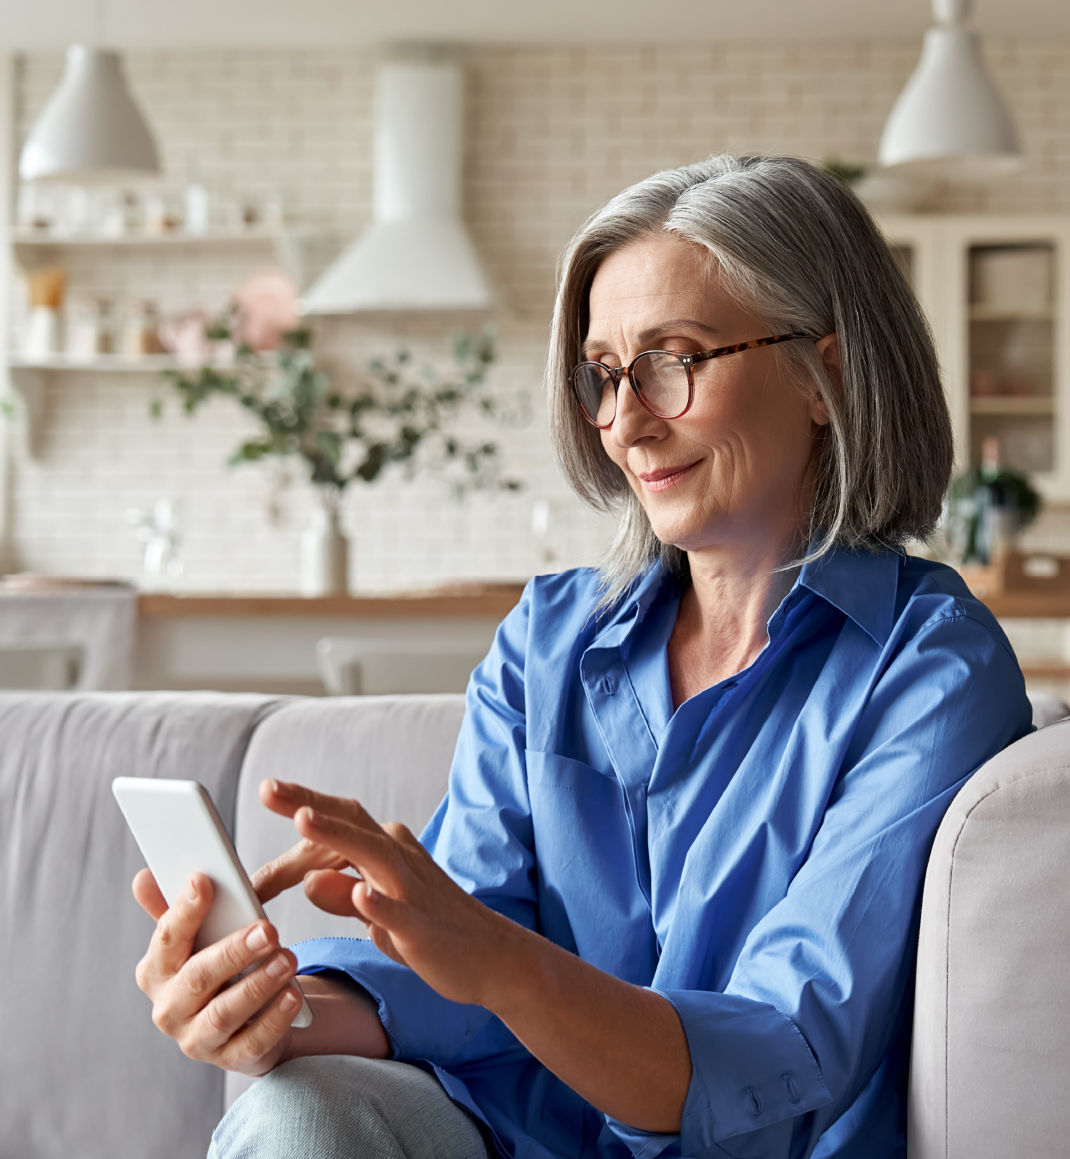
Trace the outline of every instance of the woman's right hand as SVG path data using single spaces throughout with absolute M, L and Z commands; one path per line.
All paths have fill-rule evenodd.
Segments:
M 183 893 L 169 909 L 149 870 L 139 872 L 133 883 L 134 898 L 157 923 L 148 950 L 136 968 L 137 985 L 152 1000 L 154 1025 L 174 1039 L 188 1057 L 253 1076 L 261 1076 L 283 1060 L 291 1024 L 300 1006 L 300 998 L 292 982 L 297 962 L 292 952 L 280 948 L 276 929 L 264 919 L 195 953 L 193 941 L 212 904 L 212 881 L 205 874 L 194 874 Z M 231 983 L 239 973 L 259 962 L 249 974 Z

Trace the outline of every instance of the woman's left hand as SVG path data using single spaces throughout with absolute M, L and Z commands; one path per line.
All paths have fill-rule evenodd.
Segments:
M 315 905 L 331 913 L 357 918 L 367 925 L 373 943 L 391 958 L 408 966 L 442 996 L 457 1002 L 486 1004 L 480 981 L 487 973 L 473 968 L 473 962 L 497 960 L 512 923 L 467 894 L 441 869 L 404 824 L 380 824 L 355 800 L 325 795 L 292 783 L 265 780 L 260 787 L 261 801 L 274 812 L 291 817 L 303 840 L 255 874 L 254 884 L 264 900 L 303 880 L 306 894 Z

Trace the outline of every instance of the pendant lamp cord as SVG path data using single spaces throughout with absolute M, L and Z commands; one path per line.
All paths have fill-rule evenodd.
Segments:
M 942 27 L 960 27 L 965 25 L 970 15 L 970 0 L 933 0 L 933 13 L 936 24 Z

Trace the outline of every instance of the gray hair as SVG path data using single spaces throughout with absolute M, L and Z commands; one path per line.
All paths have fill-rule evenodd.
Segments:
M 665 231 L 707 250 L 725 289 L 776 332 L 802 331 L 816 338 L 837 333 L 842 369 L 842 391 L 832 384 L 813 343 L 787 343 L 770 349 L 804 390 L 819 392 L 830 417 L 812 461 L 815 489 L 806 559 L 818 559 L 836 547 L 871 550 L 902 547 L 909 538 L 925 538 L 935 526 L 950 476 L 953 456 L 951 427 L 932 338 L 921 308 L 869 213 L 841 180 L 796 157 L 723 156 L 656 174 L 616 195 L 581 227 L 563 256 L 546 371 L 552 437 L 559 462 L 573 489 L 593 507 L 618 514 L 619 529 L 601 568 L 608 601 L 621 594 L 659 555 L 672 571 L 687 574 L 685 553 L 656 539 L 638 499 L 602 448 L 598 431 L 585 421 L 569 387 L 568 374 L 579 360 L 588 325 L 588 295 L 596 271 L 607 256 L 643 236 Z

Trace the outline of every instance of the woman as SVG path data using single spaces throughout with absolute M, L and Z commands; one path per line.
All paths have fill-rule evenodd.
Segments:
M 605 568 L 534 579 L 472 680 L 448 795 L 421 839 L 368 817 L 357 804 L 272 781 L 261 788 L 265 806 L 291 817 L 303 841 L 257 878 L 265 897 L 300 881 L 323 909 L 364 919 L 373 940 L 321 939 L 297 947 L 315 1025 L 292 1032 L 294 959 L 266 923 L 191 957 L 192 938 L 211 900 L 206 878 L 168 912 L 146 873 L 134 891 L 159 924 L 138 975 L 158 1022 L 191 1056 L 266 1077 L 236 1104 L 218 1129 L 212 1150 L 227 1155 L 612 1156 L 886 1156 L 901 1155 L 915 929 L 927 852 L 943 811 L 971 771 L 1031 727 L 1021 674 L 1000 628 L 949 569 L 905 555 L 903 543 L 931 531 L 951 469 L 951 436 L 932 345 L 917 305 L 865 211 L 841 183 L 797 159 L 723 157 L 654 176 L 617 196 L 582 228 L 564 258 L 547 379 L 556 445 L 570 482 L 588 502 L 619 512 L 620 530 Z M 228 989 L 225 982 L 253 962 L 265 963 Z

